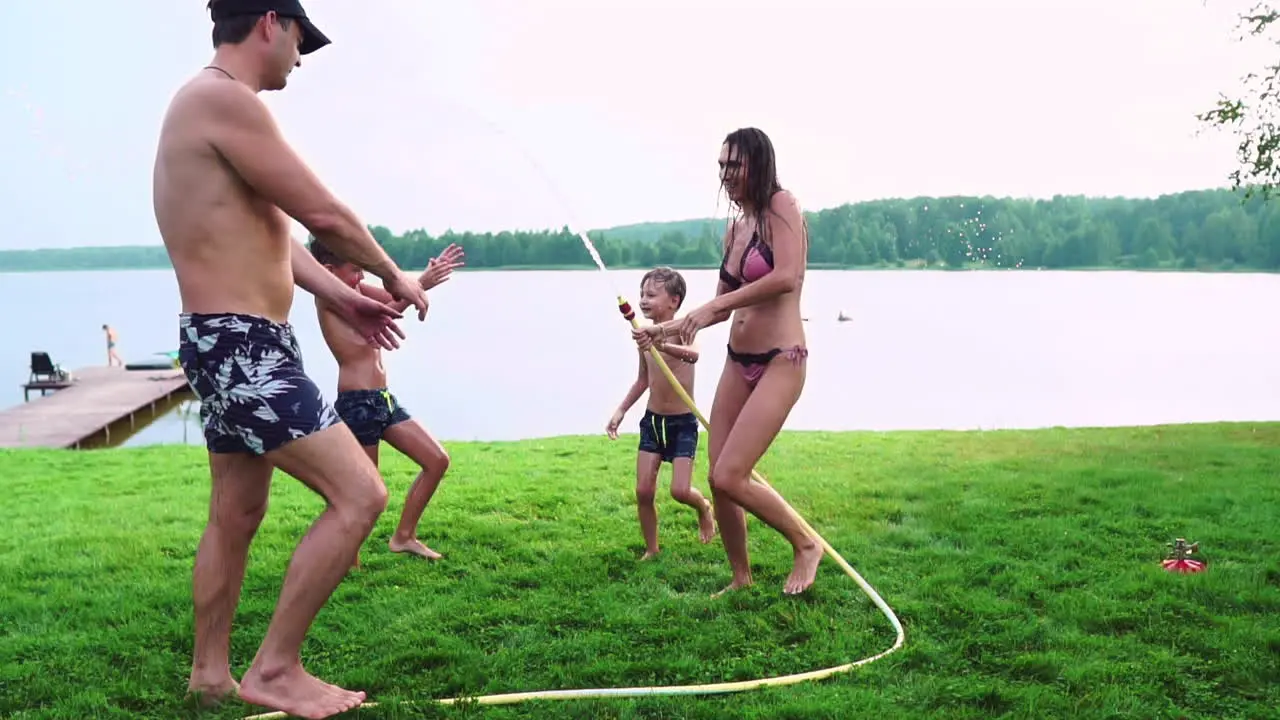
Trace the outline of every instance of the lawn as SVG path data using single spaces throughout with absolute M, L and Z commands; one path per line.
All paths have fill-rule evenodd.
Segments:
M 876 662 L 826 680 L 732 695 L 543 701 L 501 706 L 441 707 L 434 698 L 555 689 L 712 683 L 795 673 L 862 659 L 891 647 L 895 632 L 882 614 L 832 560 L 823 560 L 814 591 L 798 599 L 780 594 L 791 556 L 784 540 L 754 519 L 750 521 L 755 587 L 724 599 L 709 598 L 730 579 L 721 545 L 697 543 L 695 515 L 663 494 L 659 504 L 661 558 L 638 565 L 642 545 L 633 504 L 634 437 L 450 444 L 453 465 L 423 521 L 422 538 L 447 557 L 434 565 L 385 550 L 414 470 L 404 458 L 383 449 L 391 503 L 362 552 L 362 561 L 322 611 L 302 654 L 309 669 L 324 679 L 368 692 L 379 707 L 349 714 L 361 718 L 1004 718 L 1262 718 L 1280 708 L 1280 424 L 1225 424 L 1150 428 L 968 433 L 784 433 L 759 470 L 892 606 L 906 629 L 906 647 Z M 265 711 L 240 703 L 197 714 L 182 703 L 191 650 L 190 572 L 208 506 L 207 466 L 199 448 L 161 447 L 124 450 L 0 452 L 0 718 L 237 718 Z M 243 673 L 265 629 L 290 553 L 323 503 L 290 478 L 278 475 L 251 557 L 232 641 L 234 673 Z M 1199 542 L 1209 570 L 1195 576 L 1166 573 L 1159 564 L 1175 536 Z M 704 459 L 694 481 L 706 491 Z

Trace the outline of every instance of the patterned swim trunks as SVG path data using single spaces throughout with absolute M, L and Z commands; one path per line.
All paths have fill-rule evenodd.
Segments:
M 352 431 L 362 446 L 374 446 L 379 444 L 387 428 L 410 419 L 409 414 L 386 388 L 340 391 L 335 402 L 335 408 L 342 420 Z
M 340 418 L 312 380 L 304 372 L 300 349 L 291 326 L 249 314 L 180 314 L 179 362 L 191 387 L 202 402 L 200 412 L 207 448 L 214 453 L 247 452 L 259 456 L 338 423 Z

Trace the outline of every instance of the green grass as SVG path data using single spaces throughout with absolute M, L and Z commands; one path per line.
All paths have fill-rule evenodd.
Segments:
M 663 495 L 659 508 L 664 554 L 657 563 L 638 565 L 641 544 L 632 501 L 634 439 L 569 438 L 500 444 L 450 444 L 454 465 L 424 518 L 422 536 L 447 558 L 434 566 L 384 551 L 413 468 L 388 449 L 384 469 L 393 500 L 363 551 L 363 568 L 347 578 L 321 614 L 302 652 L 309 668 L 325 679 L 366 690 L 384 706 L 351 714 L 363 718 L 1262 718 L 1280 704 L 1280 424 L 1231 424 L 1131 429 L 980 433 L 786 433 L 762 463 L 761 471 L 895 609 L 907 629 L 906 648 L 880 661 L 829 680 L 726 696 L 533 702 L 505 707 L 441 708 L 432 697 L 569 688 L 703 683 L 795 673 L 880 653 L 894 640 L 889 623 L 833 562 L 823 561 L 814 593 L 799 599 L 780 595 L 791 557 L 784 540 L 752 518 L 750 543 L 757 586 L 728 599 L 708 599 L 730 578 L 720 544 L 698 544 L 694 515 Z M 128 450 L 0 452 L 0 718 L 191 718 L 182 701 L 191 650 L 190 570 L 207 509 L 207 467 L 200 449 L 167 447 Z M 290 553 L 322 503 L 291 479 L 280 476 L 252 553 L 233 639 L 233 671 L 242 674 L 265 630 Z M 1165 544 L 1179 535 L 1200 542 L 1209 571 L 1180 577 L 1160 570 Z M 263 710 L 235 703 L 202 717 L 236 718 Z

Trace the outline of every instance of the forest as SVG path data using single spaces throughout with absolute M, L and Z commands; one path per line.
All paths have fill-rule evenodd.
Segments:
M 1280 205 L 1236 188 L 1180 192 L 1153 198 L 1106 198 L 1059 196 L 1048 199 L 957 197 L 890 199 L 853 203 L 807 213 L 810 236 L 809 265 L 816 268 L 1059 269 L 1121 268 L 1218 271 L 1280 269 Z M 456 242 L 465 249 L 468 269 L 571 268 L 593 266 L 579 238 L 566 227 L 558 230 L 444 233 L 435 237 L 422 230 L 395 231 L 375 224 L 370 231 L 399 265 L 408 269 L 421 268 L 447 244 Z M 609 267 L 647 267 L 662 264 L 683 268 L 714 268 L 720 261 L 726 218 L 631 224 L 587 233 Z M 0 272 L 93 269 L 133 269 L 170 267 L 162 245 L 0 251 Z

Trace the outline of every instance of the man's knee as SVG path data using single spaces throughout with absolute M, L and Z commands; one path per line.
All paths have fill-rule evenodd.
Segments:
M 356 485 L 357 489 L 349 502 L 349 510 L 359 522 L 366 523 L 371 528 L 378 518 L 388 505 L 388 491 L 385 484 L 376 469 L 371 466 Z
M 334 454 L 322 451 L 319 455 L 312 455 L 299 463 L 298 472 L 286 467 L 286 471 L 300 478 L 323 496 L 331 507 L 348 523 L 365 531 L 371 530 L 377 518 L 388 506 L 388 492 L 377 467 L 360 446 L 352 442 L 349 450 Z M 333 442 L 338 439 L 316 437 L 306 439 L 310 442 Z
M 260 499 L 230 498 L 217 503 L 211 508 L 210 523 L 220 531 L 245 540 L 252 538 L 260 526 L 266 514 L 268 503 L 266 496 Z

